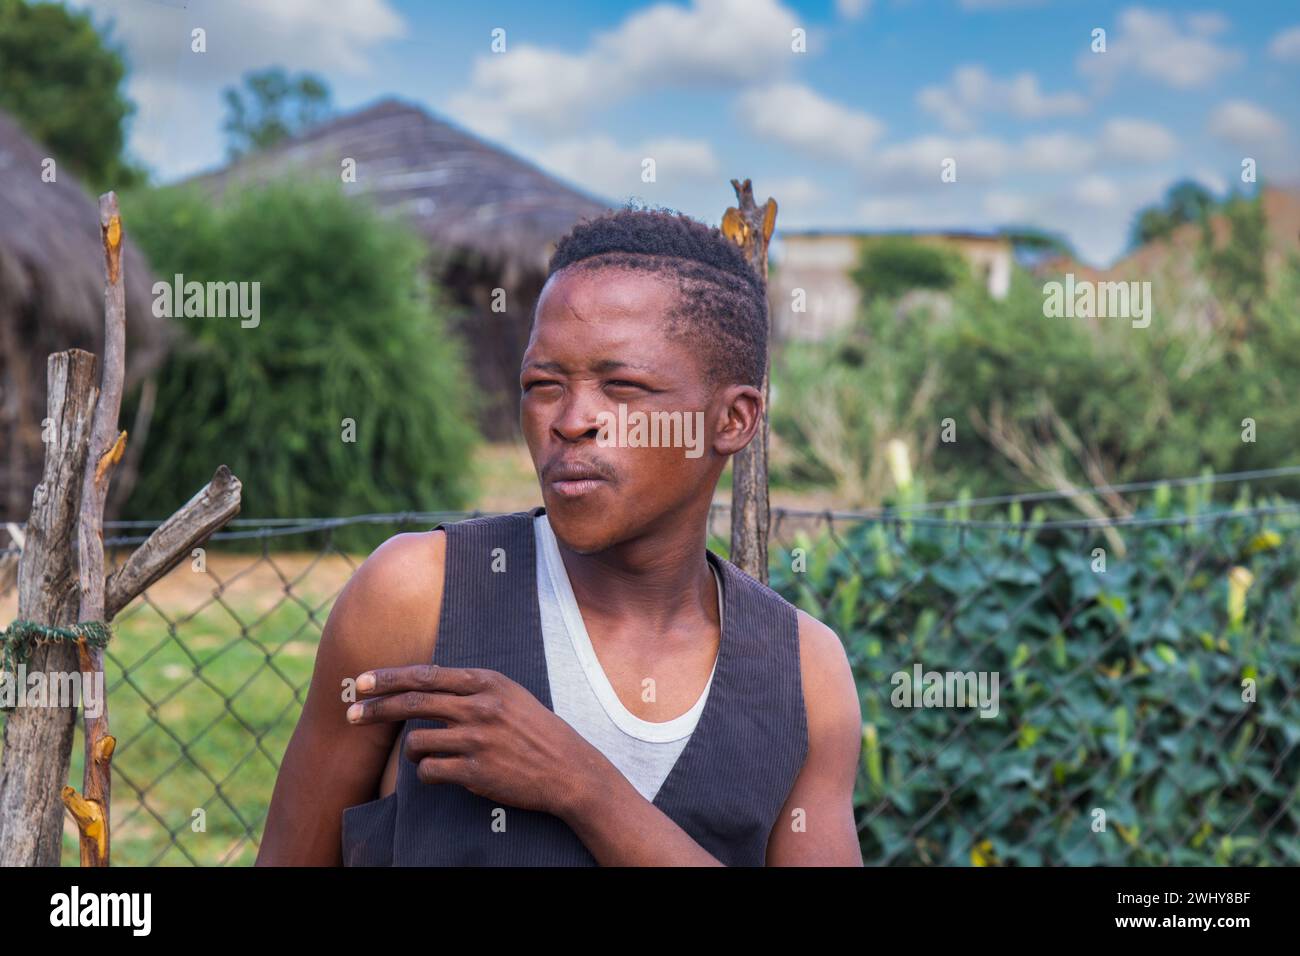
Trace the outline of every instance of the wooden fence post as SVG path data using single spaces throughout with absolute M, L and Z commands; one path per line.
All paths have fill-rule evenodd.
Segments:
M 768 535 L 770 516 L 768 477 L 769 418 L 768 412 L 771 341 L 771 314 L 765 298 L 769 361 L 763 375 L 762 390 L 764 401 L 762 427 L 751 443 L 732 459 L 731 561 L 752 577 L 765 584 L 768 580 Z M 767 250 L 774 228 L 778 204 L 770 196 L 762 207 L 755 205 L 751 181 L 747 178 L 742 182 L 732 179 L 740 208 L 730 206 L 723 215 L 721 231 L 739 245 L 753 267 L 766 283 L 768 273 Z
M 107 621 L 240 511 L 241 482 L 222 464 L 211 482 L 162 525 L 105 581 L 102 529 L 103 508 L 113 467 L 122 456 L 126 435 L 117 431 L 125 364 L 125 307 L 120 253 L 122 234 L 117 198 L 110 192 L 100 197 L 100 220 L 105 252 L 105 363 L 102 388 L 95 384 L 96 357 L 77 349 L 49 356 L 48 424 L 53 431 L 47 442 L 44 475 L 35 491 L 19 564 L 18 620 L 45 626 Z M 6 720 L 0 767 L 0 866 L 59 866 L 64 805 L 80 827 L 82 865 L 107 866 L 110 846 L 110 772 L 114 738 L 108 734 L 106 699 L 99 717 L 87 716 L 83 794 L 66 785 L 76 716 L 75 706 L 17 706 Z M 103 672 L 103 650 L 81 642 L 39 641 L 32 650 L 29 673 L 64 674 L 80 671 L 84 680 Z
M 42 479 L 35 489 L 18 568 L 18 619 L 53 625 L 67 625 L 76 622 L 79 600 L 76 584 L 74 536 L 93 411 L 98 393 L 95 356 L 78 349 L 49 356 L 45 459 Z M 59 866 L 64 809 L 60 799 L 61 787 L 67 782 L 76 716 L 75 707 L 17 707 L 7 715 L 0 771 L 0 866 Z M 37 644 L 27 665 L 32 673 L 71 673 L 77 669 L 77 647 L 66 643 Z

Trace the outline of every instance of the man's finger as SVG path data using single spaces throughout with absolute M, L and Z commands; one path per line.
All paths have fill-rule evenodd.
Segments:
M 458 727 L 428 728 L 413 729 L 406 734 L 403 750 L 404 756 L 413 763 L 418 763 L 427 756 L 466 754 L 475 749 L 477 741 L 471 731 Z
M 488 672 L 477 668 L 456 668 L 433 664 L 416 664 L 399 667 L 373 669 L 360 674 L 356 681 L 356 690 L 360 695 L 369 696 L 391 695 L 407 691 L 440 692 L 455 694 L 472 694 L 484 689 Z
M 466 698 L 450 693 L 436 692 L 406 691 L 383 697 L 357 701 L 348 708 L 347 719 L 354 724 L 369 724 L 385 721 L 403 721 L 415 719 L 437 719 L 455 723 L 465 720 L 469 715 Z
M 466 786 L 471 779 L 473 767 L 472 758 L 462 755 L 443 757 L 424 756 L 417 765 L 417 779 L 426 784 L 451 783 Z

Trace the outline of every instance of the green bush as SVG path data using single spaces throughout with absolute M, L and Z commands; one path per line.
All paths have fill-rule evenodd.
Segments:
M 883 465 L 885 444 L 896 439 L 908 447 L 915 471 L 932 499 L 955 499 L 960 493 L 991 494 L 1132 481 L 1298 464 L 1300 369 L 1300 324 L 1293 304 L 1300 299 L 1300 262 L 1292 262 L 1266 297 L 1255 300 L 1248 326 L 1236 321 L 1211 322 L 1215 303 L 1208 293 L 1166 276 L 1154 280 L 1155 318 L 1145 330 L 1120 317 L 1088 320 L 1044 316 L 1042 281 L 1017 270 L 1007 297 L 998 302 L 970 282 L 954 289 L 943 309 L 905 311 L 883 300 L 864 306 L 855 324 L 828 342 L 787 343 L 776 359 L 771 422 L 784 450 L 773 471 L 785 483 L 817 482 L 835 485 L 840 506 L 874 506 L 896 494 Z M 1254 441 L 1243 441 L 1243 419 L 1255 420 Z M 941 441 L 945 419 L 951 419 L 953 441 Z M 1277 490 L 1300 496 L 1294 482 Z
M 423 244 L 405 229 L 328 186 L 279 184 L 241 193 L 214 207 L 189 191 L 163 190 L 132 196 L 124 203 L 124 221 L 162 281 L 182 273 L 185 281 L 260 282 L 260 321 L 254 326 L 236 317 L 173 318 L 184 339 L 159 375 L 156 407 L 127 516 L 154 519 L 166 516 L 199 488 L 224 461 L 243 482 L 243 517 L 341 516 L 358 513 L 459 508 L 466 502 L 468 464 L 475 439 L 471 395 L 459 352 L 423 274 Z M 354 441 L 345 441 L 344 419 L 355 422 Z M 361 540 L 365 535 L 353 530 L 346 539 Z
M 815 538 L 803 534 L 773 558 L 773 587 L 836 630 L 847 647 L 863 704 L 864 744 L 855 801 L 867 862 L 934 865 L 1108 865 L 1300 865 L 1300 809 L 1294 787 L 1300 776 L 1300 628 L 1300 522 L 1293 513 L 1269 517 L 1219 516 L 1205 523 L 1125 529 L 1123 557 L 1093 531 L 1052 528 L 993 530 L 870 521 Z M 916 662 L 926 671 L 996 672 L 999 676 L 999 713 L 985 719 L 975 709 L 894 707 L 895 673 L 910 675 Z M 1243 680 L 1255 679 L 1256 701 L 1243 702 Z M 1104 573 L 1094 566 L 1096 546 L 1109 549 Z M 803 547 L 807 570 L 795 571 L 793 547 Z M 1105 811 L 1105 832 L 1094 831 L 1097 809 Z M 1167 502 L 1151 514 L 1169 516 Z
M 914 289 L 950 289 L 970 273 L 961 255 L 946 248 L 929 245 L 910 238 L 891 236 L 864 240 L 860 260 L 853 274 L 854 280 L 868 298 L 891 298 Z

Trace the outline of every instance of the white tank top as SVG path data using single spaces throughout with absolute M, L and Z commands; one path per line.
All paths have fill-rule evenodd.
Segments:
M 669 721 L 651 722 L 632 714 L 620 701 L 595 654 L 546 514 L 534 518 L 538 595 L 545 652 L 553 710 L 617 767 L 645 799 L 652 801 L 690 738 L 704 707 L 716 668 L 716 660 L 703 693 L 688 711 Z M 716 570 L 711 565 L 718 588 L 720 616 L 722 612 L 722 593 Z

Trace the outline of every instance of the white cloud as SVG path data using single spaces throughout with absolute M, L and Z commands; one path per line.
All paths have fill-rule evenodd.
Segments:
M 1173 16 L 1165 12 L 1132 7 L 1119 14 L 1119 28 L 1108 35 L 1106 52 L 1098 53 L 1090 51 L 1080 54 L 1077 62 L 1080 73 L 1093 79 L 1100 89 L 1107 89 L 1124 73 L 1135 73 L 1175 89 L 1186 90 L 1205 87 L 1223 73 L 1239 64 L 1243 58 L 1239 51 L 1218 45 L 1208 34 L 1221 23 L 1202 14 L 1184 18 L 1185 27 L 1181 27 Z
M 1210 117 L 1207 128 L 1212 135 L 1236 147 L 1253 148 L 1278 142 L 1285 137 L 1286 129 L 1281 120 L 1261 107 L 1244 100 L 1232 100 L 1224 103 L 1214 110 Z
M 775 199 L 782 213 L 788 213 L 793 209 L 811 206 L 827 196 L 824 188 L 809 178 L 801 176 L 765 180 L 756 186 L 756 200 L 760 191 L 766 196 L 769 195 Z
M 972 211 L 952 202 L 937 203 L 916 197 L 872 197 L 860 203 L 857 210 L 861 226 L 867 229 L 950 230 L 971 228 Z
M 1017 165 L 1029 171 L 1051 173 L 1075 172 L 1086 168 L 1094 161 L 1096 153 L 1094 145 L 1082 137 L 1072 133 L 1060 132 L 1051 134 L 1027 137 L 1015 151 L 1019 161 Z
M 1073 191 L 1073 197 L 1079 202 L 1090 206 L 1109 207 L 1114 206 L 1120 199 L 1120 191 L 1117 185 L 1109 178 L 1099 175 L 1090 175 L 1085 177 L 1077 183 Z
M 1274 37 L 1269 46 L 1269 52 L 1271 56 L 1279 60 L 1293 62 L 1300 62 L 1300 24 L 1281 31 Z
M 173 83 L 193 86 L 213 77 L 225 80 L 249 70 L 275 64 L 297 70 L 339 71 L 355 75 L 368 74 L 376 45 L 405 35 L 405 22 L 388 0 L 332 0 L 327 4 L 312 0 L 283 0 L 270 4 L 257 0 L 224 0 L 220 3 L 192 5 L 193 9 L 171 8 L 160 3 L 142 4 L 135 0 L 71 0 L 72 5 L 91 10 L 98 20 L 112 20 L 114 36 L 125 45 L 135 74 L 163 74 Z M 206 31 L 206 53 L 191 53 L 191 30 L 199 26 Z
M 996 190 L 986 193 L 982 201 L 982 208 L 987 215 L 999 223 L 1014 223 L 1026 221 L 1033 215 L 1035 206 L 1026 196 L 1006 191 Z
M 1095 135 L 1090 136 L 1064 131 L 1032 135 L 1015 142 L 992 137 L 963 137 L 927 136 L 891 144 L 878 150 L 863 168 L 868 186 L 927 186 L 940 183 L 941 163 L 949 157 L 957 161 L 957 182 L 994 183 L 1020 173 L 1058 175 L 1100 172 L 1104 164 L 1119 163 L 1127 166 L 1158 163 L 1175 155 L 1179 145 L 1174 135 L 1158 123 L 1132 118 L 1118 118 L 1107 121 Z
M 841 19 L 856 20 L 862 18 L 869 10 L 871 6 L 871 0 L 836 0 L 836 10 Z
M 871 162 L 872 185 L 924 185 L 941 183 L 942 164 L 949 158 L 956 161 L 957 182 L 993 182 L 1017 165 L 1016 150 L 1003 141 L 989 137 L 975 137 L 960 139 L 937 136 L 926 136 L 882 148 Z
M 1275 115 L 1253 103 L 1243 100 L 1230 100 L 1223 103 L 1212 112 L 1207 123 L 1207 130 L 1213 136 L 1243 154 L 1256 160 L 1261 166 L 1261 174 L 1273 178 L 1279 176 L 1294 177 L 1295 151 L 1286 125 Z
M 224 109 L 220 94 L 225 87 L 238 85 L 247 71 L 279 66 L 291 71 L 315 71 L 328 76 L 338 73 L 360 76 L 369 74 L 378 48 L 386 41 L 405 35 L 406 24 L 389 0 L 333 0 L 328 5 L 312 0 L 287 0 L 269 5 L 256 0 L 230 0 L 188 8 L 131 0 L 70 0 L 73 6 L 90 10 L 97 22 L 111 22 L 113 39 L 124 47 L 131 68 L 126 93 L 138 106 L 131 127 L 130 149 L 154 168 L 166 179 L 198 171 L 224 153 L 219 125 Z M 191 52 L 191 31 L 200 26 L 206 33 L 206 53 Z
M 1009 10 L 1046 5 L 1047 0 L 960 0 L 960 6 L 966 11 L 986 11 Z
M 792 62 L 791 35 L 799 20 L 777 0 L 695 0 L 688 8 L 663 2 L 633 13 L 613 30 L 596 36 L 585 50 L 573 54 L 507 39 L 506 52 L 482 54 L 474 63 L 469 87 L 450 97 L 447 109 L 459 122 L 487 136 L 502 137 L 520 126 L 549 137 L 579 129 L 591 112 L 633 95 L 668 89 L 736 89 L 782 74 Z
M 918 92 L 917 101 L 920 106 L 935 115 L 950 131 L 967 132 L 974 128 L 976 114 L 987 112 L 1006 112 L 1020 119 L 1038 119 L 1055 116 L 1078 114 L 1087 110 L 1087 100 L 1075 93 L 1044 94 L 1039 88 L 1037 76 L 1026 71 L 1004 80 L 995 78 L 981 65 L 968 65 L 956 68 L 948 84 L 927 86 Z
M 711 145 L 704 141 L 679 138 L 650 139 L 634 146 L 622 146 L 606 135 L 601 134 L 549 143 L 531 156 L 539 165 L 588 190 L 620 202 L 631 196 L 657 198 L 717 177 L 720 165 Z M 656 182 L 642 182 L 643 163 L 647 159 L 654 159 Z
M 869 151 L 884 130 L 883 124 L 870 115 L 827 99 L 806 86 L 790 83 L 780 83 L 749 90 L 739 97 L 737 105 L 739 122 L 752 134 L 767 141 L 778 143 L 817 157 L 857 164 L 865 160 Z
M 1102 129 L 1098 147 L 1102 158 L 1117 162 L 1156 163 L 1169 159 L 1178 151 L 1178 142 L 1176 137 L 1160 124 L 1144 120 L 1129 118 L 1115 118 L 1108 121 Z
M 1202 12 L 1190 14 L 1187 19 L 1190 31 L 1200 36 L 1211 36 L 1226 32 L 1231 25 L 1225 16 L 1216 12 Z

